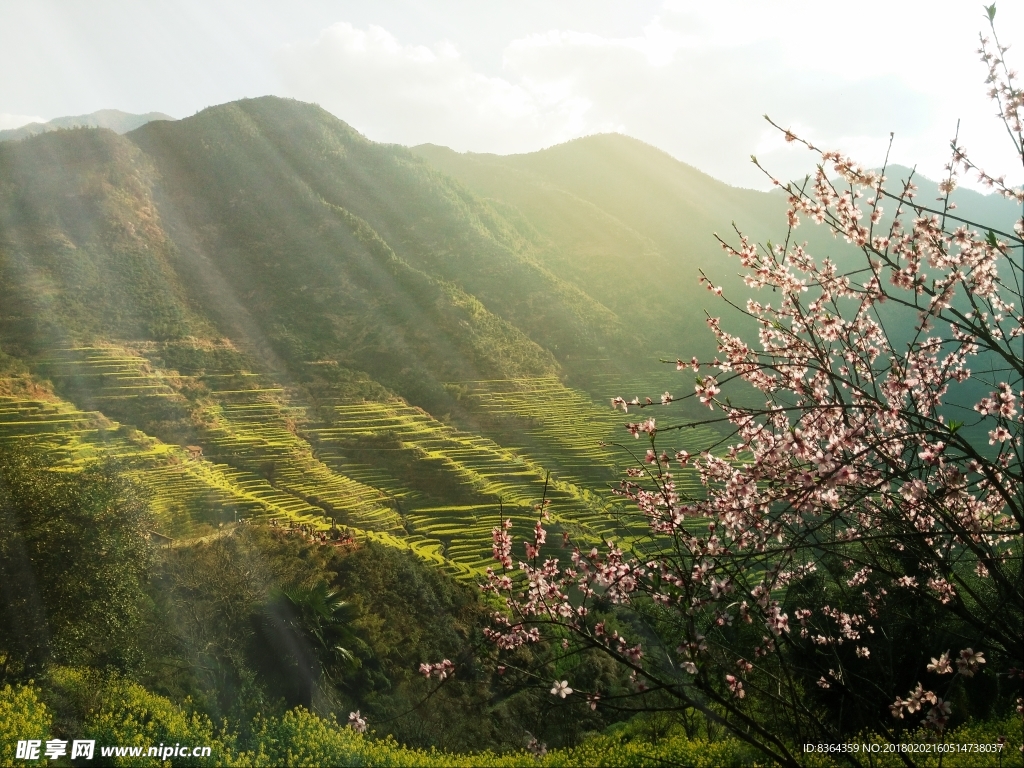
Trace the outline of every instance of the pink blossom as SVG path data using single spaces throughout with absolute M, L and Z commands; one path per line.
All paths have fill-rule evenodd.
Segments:
M 701 403 L 713 409 L 713 400 L 715 396 L 721 392 L 714 377 L 709 376 L 699 380 L 695 387 L 695 391 L 698 396 Z
M 967 648 L 960 651 L 959 657 L 956 661 L 957 669 L 960 675 L 969 678 L 973 677 L 980 669 L 980 665 L 987 663 L 982 652 L 974 652 L 972 648 Z
M 1000 425 L 996 429 L 989 431 L 988 435 L 989 437 L 989 444 L 992 445 L 998 442 L 1004 442 L 1012 437 L 1008 429 Z
M 538 759 L 546 756 L 547 752 L 546 744 L 538 741 L 535 737 L 531 737 L 526 746 L 526 750 Z
M 419 672 L 427 678 L 436 677 L 439 681 L 443 681 L 450 676 L 454 676 L 454 665 L 448 658 L 433 664 L 421 663 L 419 667 Z
M 550 692 L 552 695 L 556 695 L 563 699 L 572 694 L 573 690 L 566 679 L 561 681 L 555 681 Z
M 951 708 L 948 702 L 940 698 L 936 697 L 933 704 L 929 709 L 923 724 L 933 729 L 941 732 L 945 727 L 951 713 Z
M 348 724 L 356 733 L 365 733 L 368 727 L 367 722 L 361 715 L 359 710 L 350 713 L 348 719 Z
M 952 667 L 950 663 L 950 659 L 947 651 L 940 655 L 938 659 L 934 657 L 931 658 L 931 662 L 927 667 L 928 671 L 938 674 L 945 674 L 952 673 Z
M 726 675 L 725 678 L 729 689 L 736 698 L 741 699 L 745 697 L 746 693 L 742 682 L 733 675 Z

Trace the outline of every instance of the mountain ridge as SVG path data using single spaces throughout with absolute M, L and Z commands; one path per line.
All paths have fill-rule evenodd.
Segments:
M 85 115 L 58 117 L 44 123 L 31 123 L 12 129 L 0 130 L 0 141 L 13 141 L 51 131 L 85 127 L 90 128 L 106 128 L 121 134 L 129 132 L 148 122 L 159 120 L 172 121 L 176 119 L 159 111 L 140 114 L 129 113 L 114 109 L 102 109 Z

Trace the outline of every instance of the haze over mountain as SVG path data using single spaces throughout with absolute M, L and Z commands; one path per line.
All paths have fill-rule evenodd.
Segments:
M 494 511 L 499 503 L 529 531 L 530 505 L 547 491 L 562 524 L 593 538 L 611 531 L 602 490 L 629 456 L 608 446 L 622 429 L 603 398 L 690 388 L 691 379 L 650 374 L 659 356 L 714 355 L 704 311 L 722 312 L 698 284 L 700 271 L 739 296 L 743 285 L 713 234 L 734 239 L 733 222 L 759 240 L 784 235 L 784 197 L 727 186 L 639 141 L 615 134 L 588 137 L 528 155 L 499 157 L 374 143 L 317 106 L 266 96 L 214 107 L 180 121 L 154 119 L 122 136 L 110 129 L 53 131 L 0 145 L 0 440 L 38 440 L 76 461 L 116 454 L 152 490 L 163 534 L 186 535 L 235 513 L 322 523 L 329 518 L 459 568 L 478 569 L 486 560 Z M 816 255 L 843 251 L 826 229 L 806 227 Z M 990 199 L 974 195 L 961 208 L 991 213 Z M 713 435 L 695 430 L 680 438 L 697 449 Z
M 784 217 L 784 201 L 764 193 L 727 186 L 647 144 L 619 134 L 604 134 L 579 139 L 535 153 L 505 156 L 456 153 L 446 148 L 422 144 L 412 150 L 496 206 L 532 234 L 539 259 L 556 274 L 579 285 L 615 312 L 631 330 L 631 347 L 657 350 L 666 354 L 705 354 L 713 351 L 703 312 L 704 297 L 698 285 L 701 269 L 715 281 L 739 290 L 742 284 L 735 278 L 736 266 L 727 259 L 713 234 L 731 237 L 734 220 L 754 236 L 767 237 L 778 232 Z M 680 339 L 686 339 L 686 349 L 678 350 Z
M 120 134 L 126 133 L 154 120 L 174 120 L 175 118 L 160 112 L 153 112 L 142 114 L 133 114 L 114 109 L 104 109 L 86 115 L 59 117 L 44 123 L 31 123 L 12 129 L 0 130 L 0 141 L 16 140 L 55 130 L 83 127 L 95 127 L 106 128 Z

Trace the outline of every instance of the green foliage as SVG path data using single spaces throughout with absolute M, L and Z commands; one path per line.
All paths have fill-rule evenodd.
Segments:
M 687 339 L 686 355 L 714 356 L 713 342 L 704 332 L 703 302 L 698 283 L 700 268 L 727 286 L 742 286 L 723 262 L 711 232 L 728 230 L 741 211 L 768 229 L 774 212 L 781 216 L 785 202 L 769 195 L 731 188 L 643 143 L 620 135 L 602 135 L 574 141 L 540 152 L 502 157 L 453 152 L 442 147 L 422 146 L 412 150 L 483 198 L 487 198 L 523 239 L 532 258 L 559 277 L 577 285 L 614 312 L 627 328 L 640 329 L 642 336 L 628 344 L 638 359 L 653 357 L 662 350 L 676 350 L 679 338 Z M 612 350 L 606 357 L 622 358 L 625 348 Z M 602 360 L 603 369 L 615 364 L 612 360 Z M 635 270 L 624 269 L 625 264 L 636 264 Z
M 228 343 L 222 342 L 217 343 L 191 338 L 179 341 L 165 342 L 146 349 L 144 354 L 161 368 L 176 371 L 188 375 L 194 375 L 206 373 L 228 373 L 251 370 L 257 366 L 257 362 Z
M 330 588 L 325 582 L 318 582 L 315 586 L 279 590 L 273 596 L 268 611 L 276 617 L 280 617 L 298 633 L 305 634 L 314 646 L 329 656 L 335 656 L 337 660 L 349 663 L 354 659 L 353 651 L 341 644 L 354 645 L 358 643 L 350 628 L 356 614 L 353 606 L 346 602 L 337 590 Z
M 260 716 L 240 735 L 236 723 L 218 728 L 207 718 L 128 681 L 115 677 L 101 677 L 81 669 L 56 669 L 43 687 L 31 685 L 0 688 L 0 759 L 10 764 L 17 739 L 58 737 L 95 739 L 99 746 L 137 746 L 145 749 L 163 743 L 211 747 L 210 758 L 171 759 L 170 765 L 277 766 L 321 766 L 325 765 L 450 767 L 473 766 L 602 766 L 683 765 L 701 768 L 767 765 L 752 749 L 733 738 L 687 737 L 677 725 L 655 733 L 648 722 L 619 726 L 569 749 L 552 749 L 540 758 L 522 750 L 450 753 L 402 746 L 390 736 L 357 733 L 331 717 L 322 717 L 300 707 L 275 716 Z M 924 767 L 979 768 L 1020 765 L 1021 720 L 1017 718 L 968 723 L 946 734 L 945 745 L 996 744 L 1001 738 L 1006 741 L 1002 752 L 949 751 L 930 755 L 919 761 Z M 878 745 L 869 762 L 878 768 L 894 768 L 904 765 L 897 752 L 884 752 L 886 741 L 864 733 L 851 741 L 859 746 Z M 844 764 L 833 755 L 810 753 L 807 764 L 813 768 Z M 935 735 L 922 731 L 905 734 L 904 743 L 932 744 Z M 160 765 L 154 758 L 112 758 L 112 765 Z M 44 699 L 55 702 L 64 715 L 54 724 Z
M 421 404 L 444 404 L 444 380 L 557 372 L 550 350 L 571 351 L 565 332 L 578 341 L 592 338 L 599 323 L 587 295 L 519 256 L 501 233 L 509 228 L 487 207 L 399 148 L 372 144 L 317 107 L 261 98 L 210 110 L 184 121 L 152 123 L 124 138 L 103 130 L 63 131 L 0 147 L 0 214 L 0 338 L 21 354 L 100 340 L 178 340 L 161 351 L 167 365 L 193 371 L 208 361 L 189 360 L 183 340 L 198 335 L 208 351 L 221 334 L 263 366 L 276 367 L 283 360 L 298 374 L 307 363 L 330 359 L 363 371 Z
M 475 590 L 424 564 L 411 553 L 371 544 L 336 560 L 336 585 L 358 608 L 359 616 L 355 624 L 364 636 L 369 654 L 361 654 L 361 667 L 345 679 L 343 687 L 353 709 L 361 709 L 374 723 L 388 722 L 387 730 L 405 743 L 449 749 L 467 749 L 479 744 L 518 745 L 518 738 L 532 723 L 519 721 L 507 707 L 491 706 L 490 674 L 482 668 L 476 654 L 483 649 L 481 631 L 490 616 Z M 448 657 L 458 665 L 455 677 L 442 685 L 424 680 L 417 671 L 420 663 L 437 661 Z M 477 712 L 477 717 L 466 717 L 467 712 Z
M 326 553 L 301 543 L 297 537 L 275 536 L 265 529 L 244 527 L 193 545 L 164 548 L 158 552 L 151 589 L 154 606 L 148 632 L 150 651 L 145 679 L 153 689 L 179 700 L 189 696 L 214 717 L 231 716 L 244 722 L 258 711 L 273 707 L 280 696 L 294 704 L 309 703 L 309 690 L 294 675 L 295 653 L 306 653 L 305 646 L 284 655 L 267 640 L 263 620 L 275 591 L 307 589 L 323 578 Z
M 269 716 L 300 704 L 323 716 L 361 710 L 381 733 L 392 735 L 405 745 L 454 751 L 521 748 L 533 732 L 552 744 L 578 743 L 587 731 L 602 728 L 611 720 L 573 700 L 559 707 L 529 680 L 508 685 L 491 670 L 482 633 L 492 613 L 477 591 L 406 551 L 373 543 L 335 553 L 332 548 L 308 544 L 300 537 L 267 527 L 245 526 L 206 542 L 160 549 L 152 589 L 154 608 L 146 639 L 149 663 L 140 679 L 152 690 L 180 702 L 188 698 L 216 720 L 224 716 L 245 725 L 257 714 Z M 456 674 L 441 684 L 418 673 L 419 664 L 444 659 L 455 661 Z M 585 660 L 574 673 L 605 677 L 613 672 Z M 603 680 L 606 691 L 614 689 L 615 680 Z
M 256 640 L 260 647 L 256 652 L 262 667 L 280 681 L 275 689 L 290 692 L 286 699 L 322 709 L 329 709 L 332 702 L 332 686 L 340 684 L 351 670 L 359 666 L 355 651 L 362 650 L 369 656 L 369 649 L 355 631 L 356 607 L 344 600 L 339 591 L 321 580 L 314 585 L 275 589 L 271 594 L 258 621 Z
M 603 134 L 578 139 L 536 152 L 503 156 L 457 152 L 434 145 L 417 146 L 411 151 L 453 178 L 496 210 L 533 260 L 553 274 L 578 286 L 608 309 L 637 336 L 618 349 L 610 349 L 590 371 L 581 363 L 567 365 L 583 387 L 605 398 L 609 390 L 599 391 L 592 385 L 632 351 L 637 362 L 668 355 L 712 359 L 717 352 L 713 338 L 706 331 L 704 309 L 709 305 L 698 283 L 701 270 L 736 299 L 749 294 L 731 263 L 724 258 L 712 233 L 731 233 L 733 221 L 743 221 L 745 230 L 755 240 L 784 240 L 785 196 L 729 187 L 647 144 L 620 134 Z M 960 215 L 975 221 L 1000 221 L 1006 232 L 1019 215 L 1019 204 L 959 188 L 954 194 Z M 801 232 L 813 252 L 839 260 L 857 251 L 812 228 Z M 939 193 L 935 183 L 919 177 L 921 199 L 934 199 Z M 714 309 L 737 329 L 754 330 L 724 309 Z M 909 169 L 892 167 L 888 176 L 905 178 Z
M 0 577 L 3 583 L 2 601 L 3 619 L 0 623 L 0 672 L 6 680 L 23 680 L 37 673 L 44 663 L 89 664 L 131 670 L 141 661 L 137 633 L 141 622 L 144 598 L 143 585 L 148 570 L 149 550 L 144 535 L 148 508 L 137 486 L 127 481 L 112 464 L 95 464 L 75 469 L 57 465 L 51 455 L 40 451 L 0 447 Z
M 502 754 L 491 752 L 451 753 L 403 748 L 393 740 L 361 735 L 302 709 L 289 711 L 283 717 L 260 720 L 250 757 L 253 765 L 286 765 L 305 766 L 328 765 L 414 766 L 622 766 L 683 765 L 698 768 L 765 766 L 764 757 L 735 738 L 689 738 L 677 730 L 652 741 L 630 728 L 617 729 L 613 734 L 592 736 L 575 748 L 552 750 L 542 757 L 519 751 Z M 967 724 L 947 734 L 945 745 L 965 745 L 965 749 L 917 754 L 923 767 L 975 768 L 1020 765 L 1021 724 L 1019 718 L 1006 720 Z M 898 751 L 884 751 L 888 743 L 876 736 L 862 736 L 851 743 L 863 749 L 864 745 L 878 745 L 867 761 L 878 768 L 897 768 L 905 765 Z M 826 768 L 845 763 L 833 753 L 807 754 L 807 766 Z M 906 735 L 905 744 L 934 745 L 934 735 L 921 731 Z M 970 752 L 969 745 L 996 745 L 1002 737 L 1006 741 L 1002 751 Z
M 59 668 L 52 671 L 47 682 L 51 698 L 60 702 L 62 732 L 75 738 L 94 739 L 97 743 L 97 758 L 100 746 L 142 747 L 144 751 L 153 746 L 179 743 L 183 745 L 212 747 L 208 758 L 175 758 L 173 765 L 217 766 L 225 764 L 225 757 L 231 755 L 232 741 L 215 732 L 213 725 L 207 717 L 184 708 L 164 697 L 153 694 L 138 684 L 114 675 L 104 675 L 76 668 Z M 159 758 L 144 756 L 140 757 L 114 757 L 110 764 L 118 766 L 158 766 L 163 764 Z
M 40 699 L 38 689 L 30 682 L 26 685 L 5 685 L 0 691 L 0 763 L 11 765 L 15 763 L 16 745 L 18 740 L 34 739 L 41 740 L 49 738 L 51 734 L 52 720 L 50 711 Z

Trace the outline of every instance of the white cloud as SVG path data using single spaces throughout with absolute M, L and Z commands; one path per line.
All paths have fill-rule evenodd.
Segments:
M 328 27 L 312 44 L 290 46 L 279 52 L 278 58 L 288 95 L 316 102 L 376 140 L 411 144 L 432 142 L 473 151 L 527 151 L 543 145 L 563 141 L 587 131 L 590 123 L 583 118 L 591 104 L 549 80 L 538 84 L 482 75 L 465 62 L 453 44 L 443 41 L 432 47 L 403 44 L 387 31 L 374 25 L 363 31 L 345 22 Z
M 31 123 L 43 123 L 47 122 L 46 118 L 35 116 L 14 114 L 4 113 L 0 113 L 0 130 L 4 130 L 18 128 Z
M 671 0 L 635 35 L 618 37 L 568 29 L 540 31 L 507 42 L 499 75 L 485 75 L 464 58 L 454 44 L 445 40 L 430 47 L 406 44 L 381 27 L 335 23 L 312 42 L 279 50 L 278 62 L 289 96 L 316 101 L 375 140 L 413 144 L 431 141 L 463 151 L 524 152 L 590 133 L 618 130 L 649 142 L 719 178 L 738 185 L 765 187 L 765 179 L 748 161 L 753 152 L 780 177 L 802 176 L 814 159 L 781 141 L 760 117 L 765 113 L 823 146 L 851 153 L 867 165 L 881 164 L 894 130 L 893 161 L 915 165 L 932 177 L 939 176 L 958 117 L 965 118 L 961 135 L 989 166 L 1007 168 L 998 132 L 982 92 L 984 71 L 974 52 L 983 20 L 975 7 L 869 0 L 852 15 L 846 7 L 801 0 L 781 4 L 754 0 L 726 0 L 716 3 Z M 1001 18 L 1006 29 L 1013 28 L 1017 18 Z

